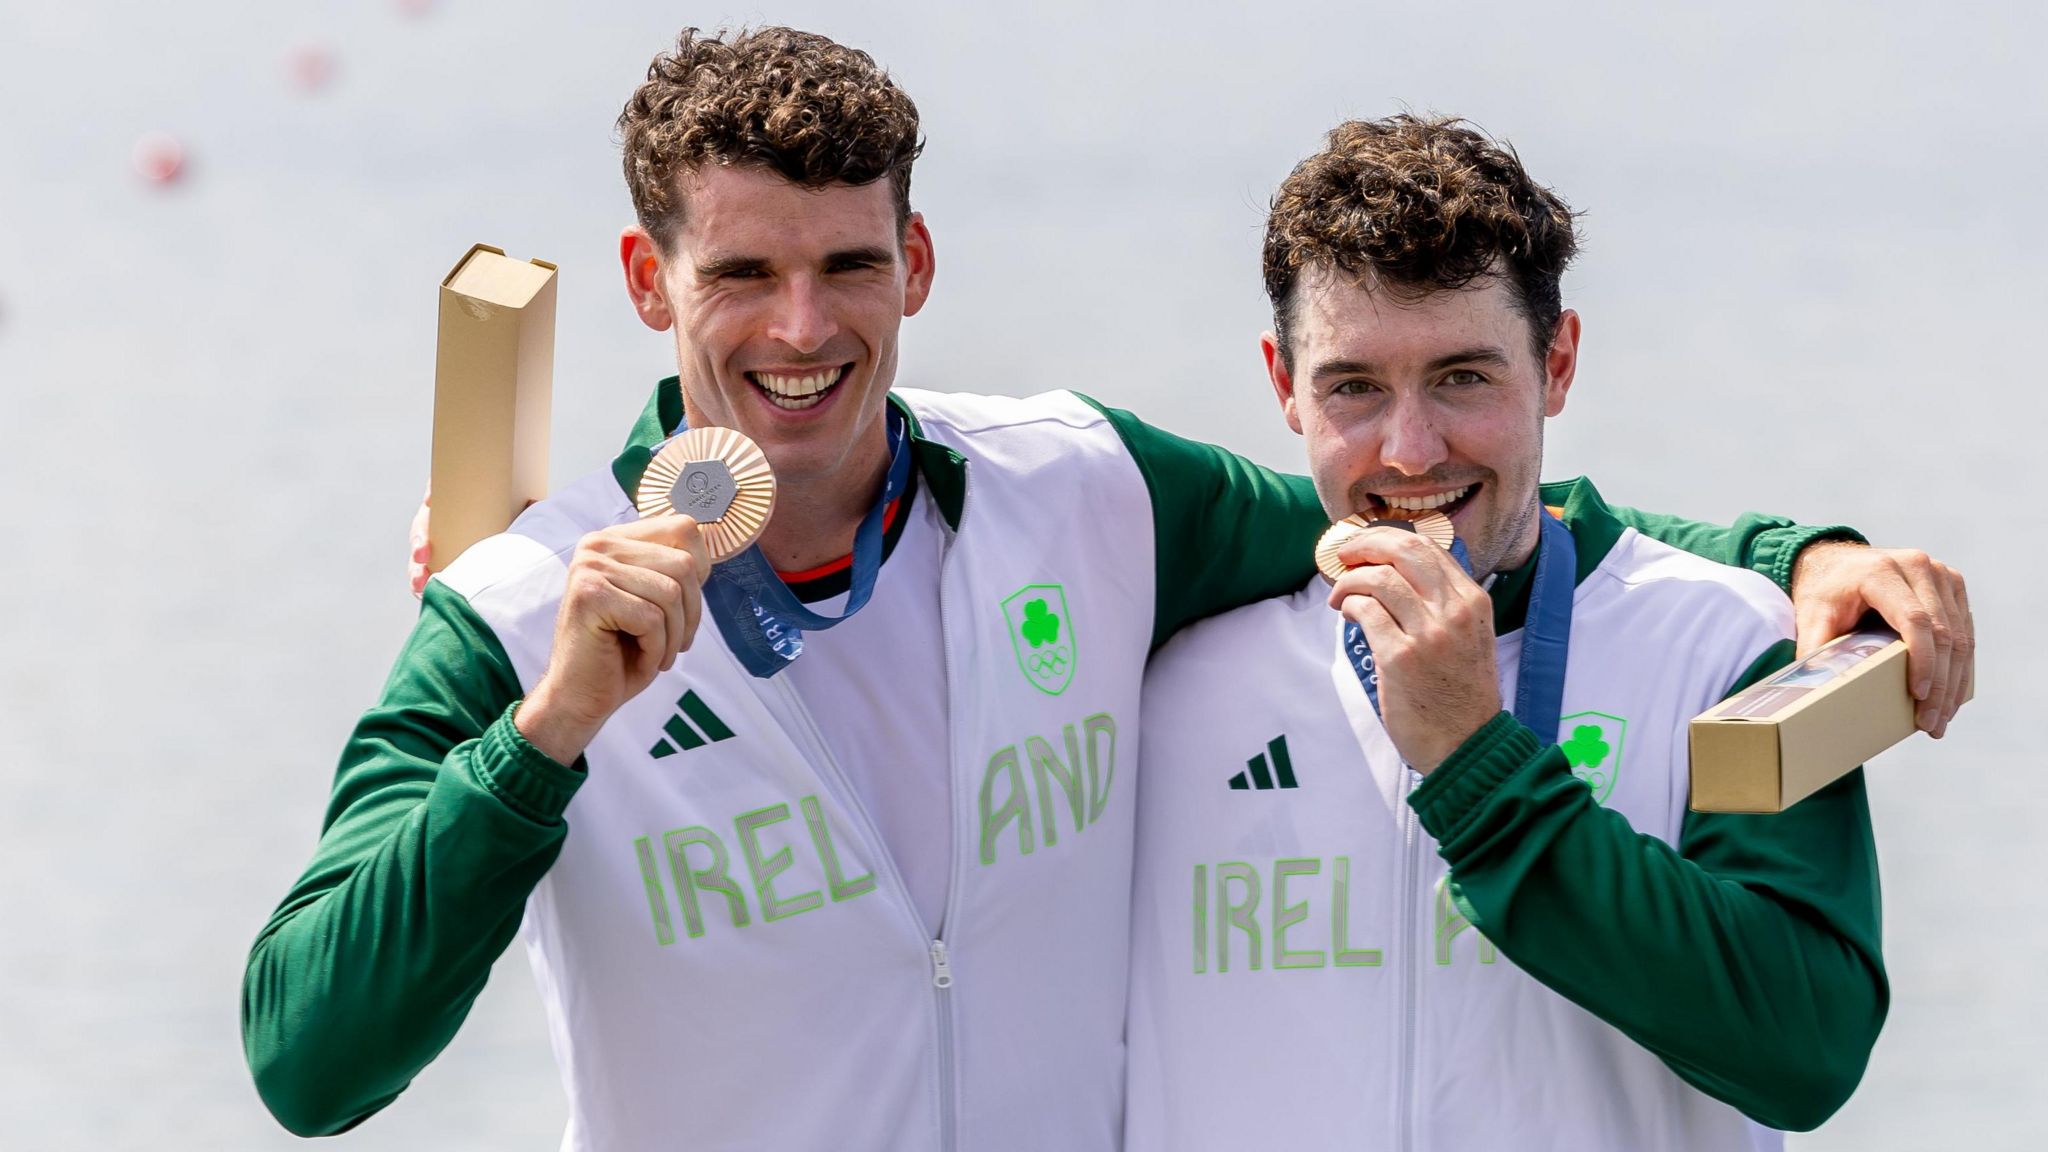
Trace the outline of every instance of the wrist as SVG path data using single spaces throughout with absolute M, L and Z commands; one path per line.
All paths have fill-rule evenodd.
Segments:
M 1809 578 L 1816 568 L 1824 566 L 1844 548 L 1864 547 L 1850 541 L 1833 539 L 1815 541 L 1802 548 L 1795 557 L 1793 568 L 1793 583 L 1795 587 Z
M 603 724 L 603 720 L 593 721 L 575 715 L 560 703 L 544 679 L 518 706 L 513 715 L 513 725 L 525 740 L 551 759 L 564 766 L 575 765 Z
M 481 735 L 477 755 L 470 760 L 477 782 L 504 801 L 508 807 L 538 824 L 558 823 L 577 790 L 587 778 L 587 765 L 581 758 L 565 766 L 535 746 L 517 729 L 516 718 L 525 700 L 516 701 Z
M 1775 530 L 1759 543 L 1752 567 L 1768 576 L 1789 594 L 1846 554 L 1844 550 L 1868 547 L 1868 542 L 1854 529 L 1843 526 L 1808 527 L 1796 526 Z
M 1508 711 L 1500 711 L 1469 738 L 1411 793 L 1408 801 L 1426 831 L 1438 841 L 1448 860 L 1457 836 L 1494 795 L 1497 789 L 1545 750 L 1533 733 Z M 1554 756 L 1562 764 L 1561 752 Z
M 1502 710 L 1496 700 L 1490 710 L 1481 715 L 1460 720 L 1446 722 L 1437 729 L 1446 735 L 1422 751 L 1426 760 L 1409 760 L 1409 766 L 1419 774 L 1426 777 L 1462 748 Z

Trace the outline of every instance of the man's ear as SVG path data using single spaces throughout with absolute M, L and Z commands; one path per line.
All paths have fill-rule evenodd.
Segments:
M 621 263 L 629 296 L 637 313 L 645 325 L 656 331 L 665 331 L 673 325 L 675 317 L 664 286 L 662 274 L 664 259 L 659 244 L 638 224 L 625 228 L 620 235 L 619 248 Z
M 1562 413 L 1570 387 L 1574 381 L 1581 330 L 1581 320 L 1573 310 L 1566 310 L 1561 313 L 1545 358 L 1545 416 L 1555 417 Z
M 1295 388 L 1290 369 L 1280 349 L 1277 334 L 1271 330 L 1261 335 L 1260 345 L 1269 378 L 1289 427 L 1297 434 L 1301 434 L 1302 428 L 1297 410 Z
M 903 315 L 908 318 L 920 311 L 929 296 L 935 271 L 935 253 L 932 238 L 921 213 L 913 213 L 906 223 L 901 247 L 906 271 L 905 301 Z

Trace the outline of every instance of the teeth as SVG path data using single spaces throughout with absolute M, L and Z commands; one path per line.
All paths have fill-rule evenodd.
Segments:
M 840 369 L 834 368 L 803 377 L 783 376 L 762 372 L 749 373 L 749 378 L 766 392 L 781 407 L 809 407 L 810 403 L 784 404 L 784 400 L 817 402 L 812 398 L 817 397 L 836 383 L 840 375 Z
M 1390 508 L 1411 511 L 1421 511 L 1435 509 L 1456 501 L 1471 491 L 1472 486 L 1468 485 L 1458 489 L 1433 495 L 1417 497 L 1402 497 L 1386 496 L 1380 497 Z

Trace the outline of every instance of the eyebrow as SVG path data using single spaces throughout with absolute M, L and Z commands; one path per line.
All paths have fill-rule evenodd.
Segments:
M 696 264 L 695 271 L 700 278 L 711 279 L 738 272 L 766 270 L 768 263 L 764 258 L 735 255 L 715 257 Z
M 859 262 L 880 265 L 888 265 L 893 263 L 894 253 L 885 247 L 863 246 L 849 249 L 835 251 L 828 254 L 825 261 L 827 265 L 845 262 Z
M 710 279 L 741 272 L 767 271 L 770 263 L 765 258 L 739 255 L 728 255 L 711 258 L 696 265 L 695 270 L 699 278 Z M 825 256 L 824 263 L 828 266 L 844 262 L 858 262 L 885 266 L 893 263 L 893 254 L 886 248 L 870 246 L 831 251 Z
M 1499 367 L 1509 366 L 1510 362 L 1505 352 L 1498 347 L 1487 345 L 1478 345 L 1458 350 L 1433 359 L 1424 366 L 1425 371 L 1432 372 L 1460 364 L 1487 364 Z M 1365 361 L 1349 359 L 1333 359 L 1320 362 L 1312 369 L 1311 379 L 1342 374 L 1377 375 L 1375 366 Z

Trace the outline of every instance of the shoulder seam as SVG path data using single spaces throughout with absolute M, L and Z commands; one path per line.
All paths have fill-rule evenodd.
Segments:
M 1054 424 L 1078 430 L 1098 428 L 1109 423 L 1108 417 L 1079 393 L 1069 389 L 1058 389 L 1023 397 L 974 397 L 978 399 L 1002 399 L 1024 404 L 1050 397 L 1066 397 L 1078 401 L 1089 410 L 1089 417 L 1080 419 L 1061 413 L 1041 411 L 1032 413 L 1021 419 L 966 423 L 917 407 L 917 402 L 909 397 L 920 420 L 929 427 L 935 424 L 952 431 L 968 434 L 1026 427 L 1039 424 Z M 927 395 L 942 396 L 959 395 L 919 389 L 898 391 L 922 392 Z
M 542 557 L 537 557 L 529 563 L 508 572 L 496 575 L 487 582 L 476 587 L 473 591 L 466 593 L 445 581 L 438 572 L 431 579 L 440 580 L 448 590 L 466 602 L 470 602 L 502 585 L 529 573 L 549 560 L 559 560 L 574 549 L 575 541 Z M 499 535 L 512 535 L 508 532 Z
M 1662 585 L 1683 585 L 1712 590 L 1707 593 L 1728 608 L 1742 610 L 1760 622 L 1776 626 L 1773 608 L 1790 612 L 1790 600 L 1786 593 L 1765 576 L 1750 569 L 1709 560 L 1640 534 L 1632 527 L 1624 531 L 1635 540 L 1624 538 L 1587 580 L 1586 586 L 1596 577 L 1610 581 L 1622 588 L 1646 588 Z M 1612 560 L 1628 545 L 1639 541 L 1646 542 L 1719 572 L 1720 578 L 1704 573 L 1698 576 L 1664 575 L 1645 577 L 1612 571 Z M 1766 589 L 1773 600 L 1766 603 Z
M 466 593 L 446 581 L 441 573 L 436 573 L 433 578 L 441 581 L 449 590 L 466 601 L 470 601 L 502 585 L 525 575 L 550 560 L 559 561 L 573 550 L 584 534 L 625 522 L 610 518 L 599 525 L 584 528 L 565 544 L 557 547 L 545 555 L 533 557 L 529 562 L 507 571 L 492 574 L 487 580 Z M 500 536 L 515 535 L 541 546 L 541 541 L 535 537 L 513 531 L 519 524 L 517 519 L 506 530 L 493 537 L 485 537 L 486 541 Z M 599 474 L 593 473 L 562 490 L 561 494 L 566 494 L 578 485 Z M 575 527 L 574 523 L 564 514 L 563 519 Z

